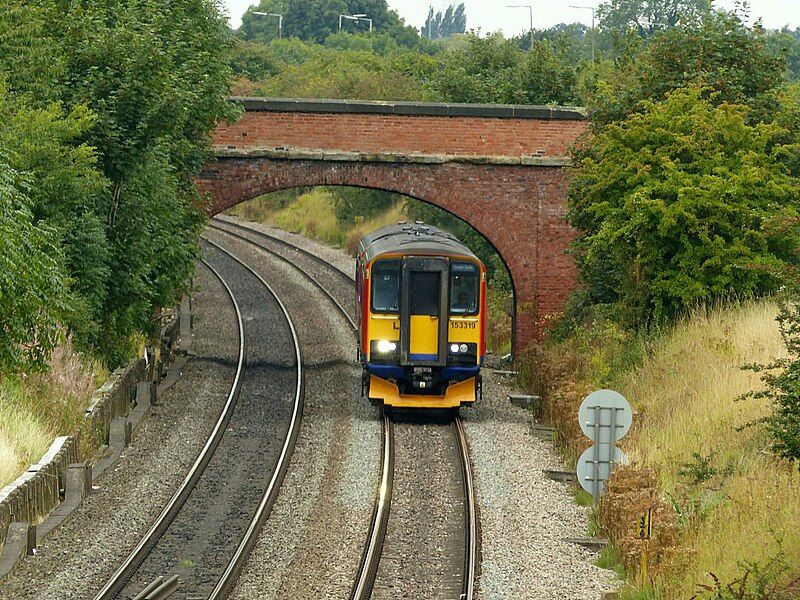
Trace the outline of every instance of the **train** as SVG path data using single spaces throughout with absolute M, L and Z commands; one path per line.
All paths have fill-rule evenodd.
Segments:
M 486 268 L 480 259 L 452 234 L 421 222 L 402 222 L 370 232 L 360 240 L 356 260 L 356 295 L 359 362 L 363 365 L 362 394 L 374 404 L 386 407 L 453 409 L 470 405 L 480 399 L 482 391 L 480 370 L 486 353 Z

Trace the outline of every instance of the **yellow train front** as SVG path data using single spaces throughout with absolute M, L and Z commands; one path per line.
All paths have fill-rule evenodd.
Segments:
M 437 228 L 418 223 L 388 226 L 368 234 L 361 240 L 357 257 L 356 298 L 358 307 L 359 357 L 364 367 L 363 392 L 373 403 L 395 407 L 418 408 L 454 408 L 474 403 L 481 395 L 480 368 L 485 355 L 486 271 L 482 262 L 454 236 Z

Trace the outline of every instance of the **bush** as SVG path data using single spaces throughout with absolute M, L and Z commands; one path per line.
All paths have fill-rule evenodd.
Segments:
M 777 320 L 780 328 L 781 336 L 789 356 L 766 365 L 751 365 L 745 368 L 761 373 L 765 389 L 748 393 L 743 397 L 755 399 L 767 399 L 773 403 L 773 413 L 763 419 L 772 440 L 771 447 L 776 454 L 787 460 L 800 462 L 800 299 L 796 298 L 789 300 L 783 299 Z
M 71 308 L 68 281 L 63 268 L 64 258 L 52 229 L 34 225 L 32 213 L 26 208 L 29 200 L 17 187 L 17 175 L 0 157 L 0 374 L 19 371 L 28 368 L 43 368 L 50 353 L 61 338 L 60 325 Z
M 694 305 L 722 298 L 763 294 L 779 288 L 780 272 L 797 265 L 800 236 L 794 224 L 800 205 L 800 180 L 791 177 L 783 161 L 784 145 L 778 142 L 790 134 L 780 125 L 750 125 L 747 121 L 748 107 L 724 103 L 716 107 L 698 86 L 675 91 L 662 103 L 644 102 L 642 112 L 621 123 L 606 125 L 578 151 L 569 193 L 569 220 L 580 232 L 573 249 L 587 293 L 586 304 L 616 304 L 620 322 L 629 327 L 670 319 Z

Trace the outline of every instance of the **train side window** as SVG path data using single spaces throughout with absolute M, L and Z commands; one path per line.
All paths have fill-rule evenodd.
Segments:
M 399 312 L 400 275 L 401 268 L 401 264 L 399 260 L 381 260 L 375 262 L 372 267 L 371 274 L 372 289 L 371 294 L 371 301 L 372 311 L 378 313 L 395 313 Z
M 451 265 L 450 288 L 450 313 L 460 315 L 474 315 L 478 313 L 479 293 L 479 272 L 477 267 L 474 263 L 459 262 L 455 262 Z

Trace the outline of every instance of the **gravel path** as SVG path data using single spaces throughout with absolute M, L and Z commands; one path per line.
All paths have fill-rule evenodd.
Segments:
M 99 481 L 98 486 L 71 518 L 43 542 L 36 556 L 27 558 L 0 588 L 0 597 L 64 600 L 92 597 L 112 574 L 145 532 L 179 484 L 202 446 L 227 396 L 235 371 L 238 342 L 235 315 L 225 290 L 218 281 L 204 266 L 199 266 L 195 280 L 198 287 L 194 296 L 194 338 L 192 350 L 198 356 L 187 364 L 179 381 L 159 399 L 159 404 L 152 408 L 118 463 L 108 470 Z
M 473 408 L 461 411 L 469 442 L 478 499 L 481 534 L 481 564 L 478 590 L 480 598 L 491 599 L 503 598 L 549 600 L 586 600 L 599 598 L 603 591 L 613 589 L 614 574 L 593 565 L 596 555 L 576 545 L 563 542 L 562 538 L 586 536 L 587 510 L 574 504 L 568 486 L 545 478 L 541 469 L 559 467 L 560 461 L 552 446 L 530 435 L 533 420 L 530 412 L 513 406 L 507 401 L 507 394 L 513 391 L 506 378 L 483 369 L 483 400 Z
M 277 501 L 232 595 L 233 599 L 277 598 L 345 598 L 349 595 L 365 543 L 379 476 L 381 445 L 381 425 L 377 410 L 360 398 L 360 370 L 354 361 L 354 339 L 349 327 L 332 307 L 327 299 L 289 265 L 240 240 L 209 230 L 209 237 L 235 253 L 259 272 L 276 290 L 292 315 L 301 341 L 306 372 L 306 398 L 302 424 L 295 451 Z

